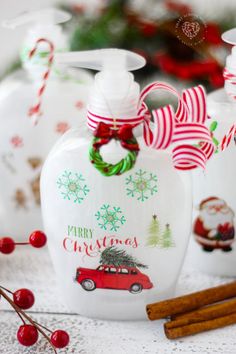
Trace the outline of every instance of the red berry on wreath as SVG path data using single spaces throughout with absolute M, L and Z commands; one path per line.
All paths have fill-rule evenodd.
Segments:
M 21 326 L 20 326 L 17 333 L 17 338 L 20 344 L 24 345 L 25 346 L 31 346 L 35 344 L 37 342 L 38 338 L 38 331 L 36 327 L 32 325 L 25 324 Z
M 57 330 L 53 332 L 51 336 L 51 342 L 54 346 L 55 347 L 59 349 L 66 347 L 69 343 L 69 336 L 67 332 L 62 330 Z
M 4 237 L 0 239 L 0 252 L 4 254 L 9 254 L 13 252 L 15 248 L 15 243 L 13 239 L 9 237 Z
M 13 300 L 16 305 L 22 309 L 26 310 L 27 309 L 31 308 L 33 305 L 35 300 L 33 292 L 27 289 L 23 288 L 18 290 L 13 293 Z
M 46 244 L 47 240 L 46 234 L 39 230 L 35 230 L 37 231 L 32 232 L 29 237 L 29 242 L 32 246 L 36 248 L 40 248 L 44 246 Z

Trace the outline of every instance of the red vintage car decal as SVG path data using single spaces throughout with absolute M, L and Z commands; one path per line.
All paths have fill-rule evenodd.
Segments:
M 77 268 L 76 277 L 76 281 L 80 284 L 84 290 L 88 291 L 92 291 L 98 288 L 102 289 L 106 289 L 127 290 L 134 294 L 140 293 L 144 289 L 151 289 L 153 285 L 148 276 L 142 273 L 139 269 L 135 267 L 131 267 L 121 266 L 117 267 L 113 265 L 101 265 L 95 269 L 83 268 L 81 267 Z

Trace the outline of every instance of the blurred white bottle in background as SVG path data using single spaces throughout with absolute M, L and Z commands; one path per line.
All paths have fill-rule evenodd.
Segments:
M 3 25 L 9 28 L 15 28 L 26 23 L 34 23 L 27 33 L 21 52 L 21 58 L 24 69 L 18 70 L 1 82 L 0 87 L 0 212 L 0 235 L 13 237 L 18 240 L 26 239 L 31 231 L 42 227 L 41 216 L 39 182 L 42 165 L 51 147 L 62 134 L 71 127 L 78 126 L 79 118 L 84 115 L 88 92 L 93 77 L 86 70 L 76 70 L 72 78 L 69 72 L 59 70 L 52 62 L 50 73 L 42 97 L 41 114 L 38 118 L 38 124 L 34 125 L 34 117 L 28 116 L 29 109 L 39 101 L 38 92 L 43 83 L 42 78 L 48 68 L 49 50 L 47 41 L 40 42 L 32 58 L 29 58 L 29 53 L 35 46 L 37 40 L 41 38 L 45 39 L 53 44 L 56 52 L 65 51 L 67 47 L 67 38 L 58 24 L 70 20 L 70 15 L 64 11 L 53 9 L 45 9 L 35 12 L 25 13 L 14 19 L 5 21 Z
M 211 126 L 214 143 L 218 146 L 218 152 L 208 163 L 205 172 L 199 170 L 193 172 L 194 180 L 194 202 L 193 225 L 193 235 L 189 246 L 187 263 L 188 261 L 196 268 L 202 271 L 216 275 L 231 276 L 236 276 L 236 244 L 235 240 L 236 212 L 236 191 L 235 187 L 236 175 L 236 148 L 234 138 L 235 128 L 230 136 L 227 135 L 230 129 L 236 122 L 236 47 L 234 46 L 231 53 L 227 58 L 224 74 L 225 78 L 225 88 L 212 92 L 208 97 L 208 115 L 212 118 L 208 121 Z M 236 45 L 236 28 L 224 33 L 222 37 L 225 42 Z M 224 135 L 228 137 L 221 145 Z M 223 144 L 227 149 L 222 151 Z

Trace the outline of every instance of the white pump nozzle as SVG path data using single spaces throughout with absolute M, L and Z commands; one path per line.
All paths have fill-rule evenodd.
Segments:
M 146 61 L 143 57 L 135 53 L 126 50 L 109 48 L 111 49 L 90 50 L 92 51 L 77 52 L 59 53 L 55 55 L 55 62 L 58 64 L 69 65 L 69 66 L 85 68 L 102 71 L 95 75 L 95 84 L 91 96 L 89 108 L 93 113 L 107 117 L 130 117 L 136 115 L 139 96 L 139 86 L 134 80 L 133 75 L 128 71 L 136 70 L 143 67 Z
M 108 48 L 110 49 L 105 49 L 86 51 L 77 52 L 59 53 L 55 56 L 55 61 L 59 64 L 63 64 L 72 66 L 97 70 L 99 71 L 104 70 L 114 70 L 118 69 L 127 71 L 131 71 L 136 70 L 143 67 L 146 63 L 145 59 L 141 56 L 135 53 L 126 50 L 120 49 Z
M 223 33 L 222 36 L 222 40 L 227 43 L 232 45 L 236 45 L 236 28 L 229 30 Z
M 71 16 L 70 14 L 64 11 L 56 9 L 50 8 L 46 9 L 44 9 L 37 11 L 29 12 L 25 12 L 14 18 L 5 20 L 2 22 L 2 26 L 6 28 L 13 29 L 14 29 L 19 26 L 32 22 L 44 25 L 53 25 L 66 22 L 70 20 Z

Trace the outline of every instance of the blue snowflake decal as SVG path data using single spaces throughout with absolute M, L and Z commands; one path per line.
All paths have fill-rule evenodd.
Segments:
M 64 199 L 69 200 L 73 200 L 74 203 L 79 203 L 79 204 L 83 201 L 85 196 L 89 193 L 90 190 L 86 184 L 84 184 L 85 180 L 82 175 L 83 174 L 69 172 L 65 170 L 61 177 L 58 178 L 57 183 L 59 189 Z
M 122 213 L 121 209 L 118 207 L 111 207 L 109 204 L 105 205 L 105 203 L 95 215 L 97 220 L 99 221 L 98 224 L 101 229 L 106 230 L 114 231 L 116 232 L 120 227 L 122 225 L 126 222 L 126 220 Z
M 130 176 L 126 178 L 126 182 L 127 188 L 126 186 L 127 195 L 132 197 L 136 197 L 138 201 L 144 201 L 148 199 L 148 198 L 156 193 L 157 193 L 157 177 L 155 174 L 146 172 L 141 169 L 139 169 L 134 175 L 130 175 Z

